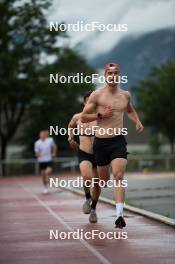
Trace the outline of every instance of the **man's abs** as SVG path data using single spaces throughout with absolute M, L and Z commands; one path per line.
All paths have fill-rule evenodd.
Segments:
M 95 134 L 96 137 L 101 138 L 110 138 L 115 136 L 119 134 L 120 134 L 121 130 L 123 127 L 123 117 L 124 113 L 122 112 L 115 112 L 115 110 L 112 117 L 101 120 L 100 119 L 97 125 L 98 126 L 97 130 Z

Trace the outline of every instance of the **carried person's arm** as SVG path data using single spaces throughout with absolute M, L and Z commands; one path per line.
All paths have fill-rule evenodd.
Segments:
M 129 92 L 128 93 L 129 99 L 127 107 L 127 111 L 129 119 L 136 124 L 136 129 L 139 133 L 143 132 L 144 128 L 138 116 L 138 115 L 135 110 L 131 103 L 131 96 Z

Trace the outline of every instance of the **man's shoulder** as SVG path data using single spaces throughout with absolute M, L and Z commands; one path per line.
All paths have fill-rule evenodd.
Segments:
M 49 143 L 54 141 L 52 137 L 48 137 L 47 140 Z
M 99 88 L 92 92 L 90 96 L 90 98 L 96 99 L 103 93 L 104 89 L 104 87 L 99 87 Z
M 100 87 L 93 92 L 94 94 L 98 95 L 102 93 L 103 93 L 104 89 L 105 91 L 105 86 L 102 86 Z
M 125 90 L 124 90 L 120 88 L 120 91 L 121 93 L 129 98 L 130 98 L 131 95 L 129 91 Z
M 41 142 L 41 140 L 39 139 L 35 141 L 35 145 L 39 145 Z

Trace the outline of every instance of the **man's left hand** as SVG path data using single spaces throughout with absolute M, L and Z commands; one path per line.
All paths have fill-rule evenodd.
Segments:
M 140 121 L 136 123 L 136 129 L 138 133 L 142 133 L 144 129 L 144 128 L 141 122 Z

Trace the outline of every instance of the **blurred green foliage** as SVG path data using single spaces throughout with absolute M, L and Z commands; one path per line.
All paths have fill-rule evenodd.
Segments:
M 0 4 L 0 128 L 1 150 L 1 159 L 5 159 L 7 146 L 11 139 L 13 139 L 17 132 L 20 131 L 22 144 L 26 146 L 25 156 L 33 156 L 33 142 L 37 139 L 39 130 L 43 128 L 47 128 L 51 125 L 67 126 L 67 124 L 72 115 L 80 110 L 82 106 L 79 99 L 88 89 L 93 89 L 92 85 L 84 84 L 49 84 L 49 73 L 58 73 L 66 75 L 73 74 L 76 72 L 82 72 L 88 74 L 92 73 L 93 69 L 86 63 L 85 59 L 74 50 L 67 47 L 60 47 L 59 42 L 61 38 L 65 38 L 69 39 L 65 32 L 49 31 L 49 23 L 46 18 L 46 14 L 51 6 L 52 1 L 44 0 L 34 0 L 22 2 L 15 0 L 10 1 L 1 1 Z M 63 150 L 66 146 L 66 137 L 56 137 L 59 147 Z
M 152 72 L 147 80 L 140 81 L 140 82 L 137 86 L 133 87 L 133 91 L 136 93 L 136 97 L 138 109 L 144 113 L 144 121 L 145 125 L 151 126 L 161 133 L 165 135 L 169 140 L 171 147 L 171 153 L 174 153 L 175 129 L 175 113 L 174 109 L 175 105 L 175 64 L 171 62 L 167 62 L 167 63 L 159 67 L 153 68 Z

